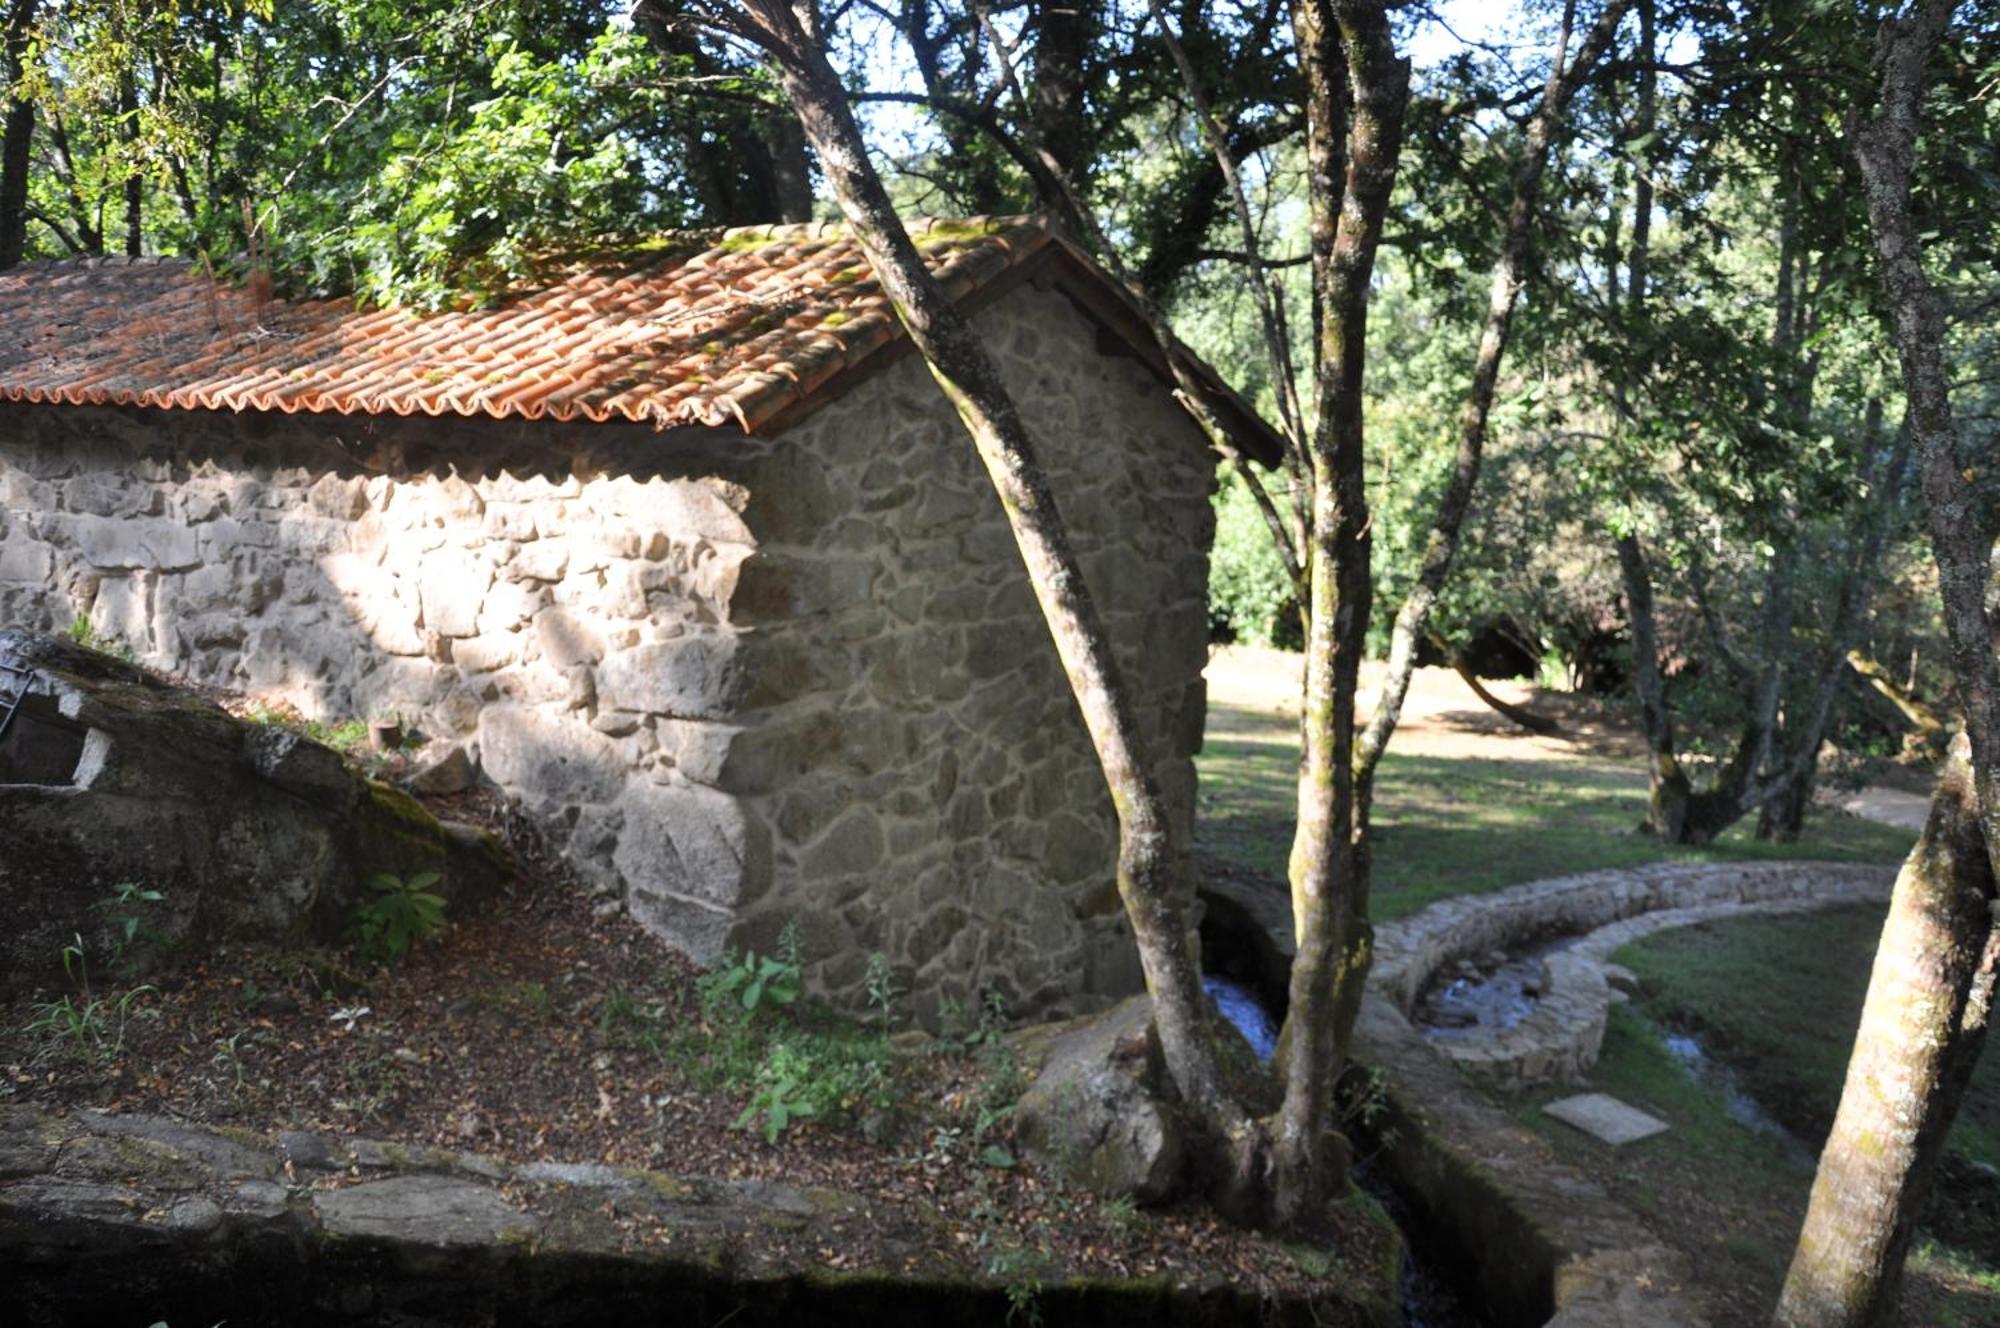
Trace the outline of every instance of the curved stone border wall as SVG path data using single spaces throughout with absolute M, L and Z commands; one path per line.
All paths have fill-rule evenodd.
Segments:
M 1450 900 L 1376 931 L 1376 962 L 1354 1035 L 1352 1057 L 1379 1075 L 1383 1109 L 1363 1126 L 1382 1166 L 1437 1235 L 1464 1257 L 1492 1315 L 1505 1328 L 1704 1328 L 1691 1264 L 1593 1180 L 1557 1160 L 1548 1142 L 1479 1090 L 1404 1015 L 1433 974 L 1455 961 L 1552 933 L 1590 933 L 1606 953 L 1651 931 L 1735 912 L 1804 909 L 1882 896 L 1893 881 L 1894 867 L 1790 862 L 1739 864 L 1666 864 L 1558 878 L 1487 895 Z M 1209 877 L 1203 892 L 1234 904 L 1265 929 L 1286 968 L 1293 954 L 1289 899 L 1281 883 L 1230 875 Z
M 1380 928 L 1371 986 L 1407 1017 L 1440 972 L 1456 962 L 1540 940 L 1583 934 L 1575 945 L 1547 957 L 1548 982 L 1532 1013 L 1513 1028 L 1431 1041 L 1437 1051 L 1479 1079 L 1508 1089 L 1552 1081 L 1576 1082 L 1597 1062 L 1610 1005 L 1623 996 L 1613 990 L 1606 971 L 1611 952 L 1655 932 L 1731 916 L 1803 911 L 1888 897 L 1896 870 L 1887 866 L 1808 862 L 1705 864 L 1666 863 L 1589 873 L 1532 883 L 1489 895 L 1448 899 L 1402 922 Z

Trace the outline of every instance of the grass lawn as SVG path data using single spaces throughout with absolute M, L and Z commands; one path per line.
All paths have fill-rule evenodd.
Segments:
M 1663 1025 L 1693 1032 L 1742 1076 L 1746 1090 L 1802 1138 L 1816 1145 L 1831 1128 L 1883 918 L 1881 907 L 1860 906 L 1800 916 L 1754 918 L 1663 933 L 1627 948 L 1617 957 L 1642 978 L 1645 1014 Z M 1952 1135 L 1953 1150 L 1987 1166 L 2000 1167 L 2000 1054 L 1989 1054 L 1976 1070 Z
M 1647 787 L 1640 761 L 1572 752 L 1548 753 L 1545 745 L 1518 756 L 1398 754 L 1394 742 L 1379 769 L 1375 799 L 1373 916 L 1378 922 L 1400 919 L 1444 897 L 1487 892 L 1546 877 L 1681 858 L 1693 861 L 1770 858 L 1895 861 L 1907 853 L 1915 834 L 1863 820 L 1831 808 L 1815 810 L 1797 844 L 1766 844 L 1753 839 L 1754 820 L 1747 820 L 1705 849 L 1673 849 L 1632 831 L 1644 815 Z M 1268 724 L 1225 730 L 1214 724 L 1198 763 L 1201 781 L 1198 839 L 1219 856 L 1283 879 L 1294 825 L 1296 742 L 1284 724 Z
M 1541 1089 L 1522 1098 L 1518 1111 L 1571 1163 L 1594 1175 L 1696 1260 L 1699 1285 L 1713 1298 L 1716 1324 L 1763 1324 L 1778 1293 L 1812 1184 L 1812 1159 L 1833 1117 L 1882 919 L 1882 908 L 1868 905 L 1794 917 L 1751 918 L 1663 933 L 1628 947 L 1614 957 L 1641 975 L 1642 993 L 1631 1005 L 1614 1009 L 1592 1085 L 1667 1120 L 1670 1132 L 1615 1151 L 1541 1115 L 1540 1105 L 1571 1090 Z M 2000 1060 L 1983 1061 L 1960 1109 L 1945 1183 L 1910 1262 L 1901 1323 L 1936 1328 L 2000 1324 L 2000 1185 L 1969 1163 L 1991 1164 L 2000 1134 Z M 1748 1124 L 1731 1110 L 1730 1091 L 1743 1092 L 1793 1136 L 1791 1140 Z M 1694 1074 L 1666 1046 L 1667 1034 L 1694 1035 L 1716 1071 Z

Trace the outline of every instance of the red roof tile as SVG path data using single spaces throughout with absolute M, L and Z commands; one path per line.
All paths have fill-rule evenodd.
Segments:
M 397 309 L 358 311 L 342 300 L 255 303 L 249 292 L 211 279 L 178 259 L 96 259 L 33 263 L 0 275 L 0 395 L 15 401 L 243 410 L 456 414 L 757 427 L 901 331 L 858 246 L 838 227 L 809 224 L 723 231 L 712 246 L 578 265 L 546 287 L 516 296 L 493 309 L 422 316 Z M 1029 218 L 970 223 L 914 222 L 910 228 L 932 270 L 961 298 L 1049 245 L 1052 235 Z
M 858 246 L 841 225 L 810 222 L 667 238 L 669 248 L 575 265 L 546 287 L 517 294 L 493 309 L 423 315 L 400 309 L 357 310 L 346 301 L 258 302 L 249 291 L 203 275 L 184 260 L 111 258 L 36 262 L 0 274 L 0 396 L 15 401 L 194 409 L 313 411 L 639 421 L 659 426 L 736 424 L 750 433 L 813 408 L 815 391 L 899 341 L 903 330 Z M 910 230 L 934 275 L 960 301 L 996 293 L 1050 260 L 1095 288 L 1084 302 L 1160 367 L 1160 351 L 1108 279 L 1034 217 L 910 222 Z M 1217 392 L 1255 433 L 1266 426 L 1216 379 Z

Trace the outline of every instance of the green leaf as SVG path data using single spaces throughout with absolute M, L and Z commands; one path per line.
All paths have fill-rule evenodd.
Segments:
M 982 1151 L 981 1158 L 986 1166 L 999 1169 L 1011 1169 L 1017 1163 L 1014 1156 L 1008 1149 L 996 1144 L 990 1144 Z

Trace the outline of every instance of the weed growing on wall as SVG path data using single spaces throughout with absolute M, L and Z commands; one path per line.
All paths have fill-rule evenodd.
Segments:
M 100 633 L 86 614 L 77 613 L 66 632 L 70 640 L 81 647 L 130 663 L 136 662 L 136 655 L 129 644 L 115 635 Z

